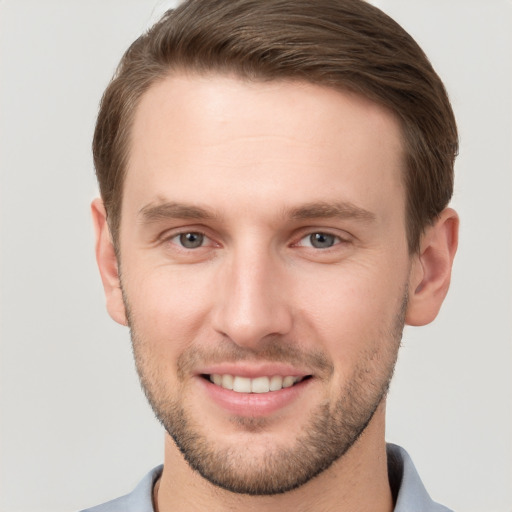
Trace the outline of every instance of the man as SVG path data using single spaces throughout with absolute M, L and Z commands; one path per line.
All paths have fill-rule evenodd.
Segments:
M 133 493 L 91 510 L 100 511 L 302 510 L 447 511 L 429 498 L 405 450 L 385 443 L 385 404 L 404 325 L 425 325 L 435 318 L 446 294 L 457 243 L 458 217 L 447 205 L 451 196 L 457 140 L 455 121 L 444 87 L 419 47 L 394 21 L 362 0 L 192 0 L 173 10 L 129 48 L 102 100 L 93 146 L 101 197 L 91 205 L 97 234 L 96 254 L 111 318 L 130 327 L 137 370 L 150 404 L 167 432 L 164 465 L 150 472 Z

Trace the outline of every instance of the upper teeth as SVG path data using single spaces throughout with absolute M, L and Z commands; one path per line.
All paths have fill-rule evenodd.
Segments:
M 270 391 L 277 391 L 283 388 L 291 387 L 295 383 L 300 381 L 303 377 L 286 376 L 284 377 L 280 376 L 249 378 L 238 376 L 234 376 L 227 374 L 223 375 L 217 374 L 210 375 L 210 380 L 217 385 L 230 390 L 241 393 L 266 393 Z

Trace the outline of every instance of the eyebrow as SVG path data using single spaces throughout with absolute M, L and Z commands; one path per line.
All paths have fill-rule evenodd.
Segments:
M 370 222 L 376 220 L 376 215 L 373 213 L 349 202 L 339 202 L 335 203 L 321 202 L 312 202 L 290 210 L 286 211 L 286 215 L 295 220 L 302 220 L 322 218 L 329 218 L 352 219 Z
M 140 217 L 143 223 L 150 223 L 168 219 L 206 220 L 211 220 L 217 217 L 217 216 L 205 209 L 197 206 L 174 202 L 160 202 L 162 203 L 155 204 L 151 203 L 141 208 L 138 213 L 138 217 Z
M 339 202 L 335 203 L 321 202 L 312 202 L 301 206 L 284 210 L 284 217 L 296 220 L 302 220 L 328 218 L 352 219 L 370 222 L 376 219 L 375 214 L 349 202 Z M 184 203 L 172 202 L 160 202 L 156 204 L 150 203 L 139 210 L 138 215 L 143 223 L 152 223 L 167 219 L 210 220 L 217 219 L 218 215 L 204 208 L 197 206 Z

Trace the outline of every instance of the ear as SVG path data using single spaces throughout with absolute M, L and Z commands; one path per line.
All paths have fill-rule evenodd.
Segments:
M 409 285 L 409 301 L 405 320 L 408 325 L 418 326 L 427 324 L 433 321 L 437 315 L 448 291 L 451 277 L 451 270 L 458 243 L 459 218 L 456 212 L 450 208 L 445 208 L 433 225 L 428 227 L 421 238 L 419 253 L 413 257 Z
M 98 198 L 91 203 L 91 209 L 96 238 L 96 258 L 100 273 L 105 293 L 107 310 L 112 319 L 123 325 L 127 325 L 126 313 L 123 300 L 120 282 L 118 264 L 110 231 L 107 221 L 105 208 L 102 200 Z

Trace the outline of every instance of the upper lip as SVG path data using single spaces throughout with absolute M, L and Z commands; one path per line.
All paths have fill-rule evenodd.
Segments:
M 234 363 L 216 364 L 202 367 L 197 373 L 199 375 L 211 375 L 215 374 L 239 376 L 249 378 L 254 378 L 266 376 L 283 376 L 304 377 L 312 373 L 283 363 Z

